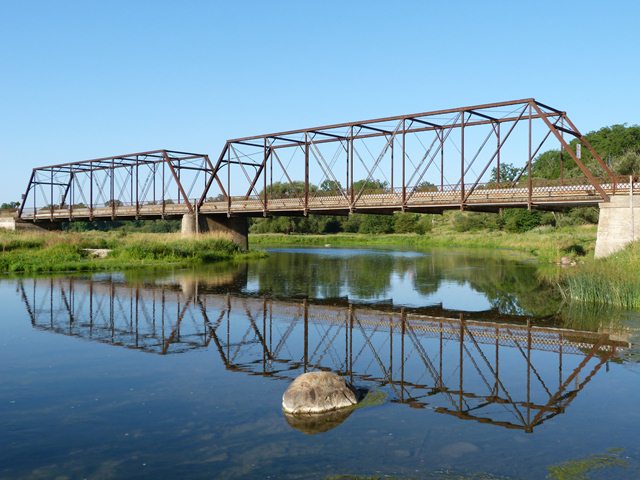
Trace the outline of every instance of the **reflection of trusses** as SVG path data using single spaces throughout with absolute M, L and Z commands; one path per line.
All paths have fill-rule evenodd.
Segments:
M 185 295 L 171 286 L 137 287 L 111 281 L 94 282 L 83 280 L 34 280 L 20 282 L 21 295 L 35 328 L 161 354 L 180 353 L 214 344 L 225 366 L 231 370 L 290 380 L 304 371 L 319 369 L 332 370 L 350 377 L 358 384 L 383 386 L 390 389 L 393 401 L 473 420 L 528 431 L 564 410 L 617 349 L 629 346 L 600 333 L 511 324 L 409 314 L 404 311 L 385 312 L 359 307 L 335 307 L 298 302 L 215 294 Z

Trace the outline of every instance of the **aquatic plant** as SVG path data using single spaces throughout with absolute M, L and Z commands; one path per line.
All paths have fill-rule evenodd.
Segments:
M 618 448 L 608 450 L 604 453 L 594 454 L 584 458 L 572 460 L 556 465 L 548 467 L 548 478 L 555 480 L 586 480 L 589 478 L 587 474 L 596 470 L 600 470 L 615 467 L 625 467 L 627 464 L 626 460 L 619 458 L 623 450 Z

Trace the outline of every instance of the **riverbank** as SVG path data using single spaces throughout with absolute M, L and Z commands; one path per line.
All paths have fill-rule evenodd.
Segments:
M 449 230 L 435 230 L 425 235 L 407 234 L 370 235 L 360 234 L 304 235 L 255 234 L 250 237 L 251 245 L 259 248 L 273 245 L 292 246 L 337 246 L 431 248 L 453 247 L 458 248 L 516 252 L 540 263 L 545 268 L 540 268 L 538 273 L 542 280 L 557 287 L 565 298 L 573 303 L 611 306 L 626 309 L 640 309 L 640 242 L 636 242 L 623 251 L 604 259 L 593 259 L 597 227 L 588 225 L 559 228 L 539 228 L 523 233 L 509 233 L 498 231 L 453 232 Z M 573 265 L 565 268 L 548 268 L 559 263 L 562 257 L 568 257 Z
M 158 234 L 144 233 L 128 234 L 124 232 L 105 232 L 94 231 L 79 233 L 45 232 L 0 232 L 0 273 L 31 273 L 118 270 L 151 267 L 186 267 L 226 260 L 263 255 L 259 252 L 241 252 L 239 247 L 226 237 L 217 235 L 203 236 L 197 239 L 182 239 L 179 234 Z
M 524 233 L 510 233 L 502 231 L 490 231 L 456 232 L 449 229 L 435 229 L 427 234 L 382 234 L 374 235 L 350 233 L 344 233 L 320 235 L 308 234 L 289 235 L 281 234 L 252 234 L 249 239 L 252 246 L 261 247 L 275 245 L 325 246 L 323 245 L 340 246 L 389 247 L 394 246 L 406 248 L 436 248 L 449 247 L 516 251 L 545 263 L 556 263 L 564 256 L 576 258 L 592 256 L 595 247 L 596 227 L 592 225 L 558 228 L 541 227 Z

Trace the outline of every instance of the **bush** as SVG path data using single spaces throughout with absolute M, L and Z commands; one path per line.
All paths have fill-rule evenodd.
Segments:
M 493 214 L 469 212 L 458 212 L 453 215 L 452 222 L 453 229 L 458 232 L 464 232 L 478 230 L 500 230 L 502 223 L 500 216 Z
M 371 234 L 393 233 L 393 217 L 390 215 L 381 215 L 367 214 L 363 216 L 360 224 L 359 233 Z
M 420 214 L 399 212 L 393 215 L 393 229 L 395 233 L 424 233 L 424 231 L 419 232 L 419 226 Z
M 541 216 L 540 212 L 523 209 L 506 209 L 503 211 L 504 227 L 505 231 L 516 233 L 525 232 L 542 225 Z

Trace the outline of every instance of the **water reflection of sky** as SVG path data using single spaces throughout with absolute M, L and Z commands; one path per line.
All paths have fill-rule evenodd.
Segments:
M 416 287 L 415 268 L 404 271 L 392 270 L 389 279 L 389 286 L 383 292 L 371 293 L 366 295 L 358 294 L 346 280 L 339 287 L 340 297 L 345 297 L 357 302 L 391 302 L 396 305 L 411 307 L 419 307 L 439 305 L 446 309 L 468 311 L 483 311 L 491 308 L 491 303 L 483 292 L 477 290 L 467 281 L 460 281 L 437 278 L 432 278 L 432 285 L 436 290 L 428 294 L 421 293 Z M 378 257 L 385 256 L 395 259 L 419 259 L 432 256 L 426 252 L 381 250 L 352 248 L 326 248 L 276 248 L 268 249 L 271 255 L 302 255 L 322 258 L 335 258 L 347 260 L 360 256 Z M 247 293 L 256 293 L 261 291 L 261 286 L 257 277 L 248 281 L 246 288 Z M 323 285 L 315 285 L 315 298 L 324 298 L 322 293 Z M 370 275 L 379 275 L 384 273 L 371 270 Z

